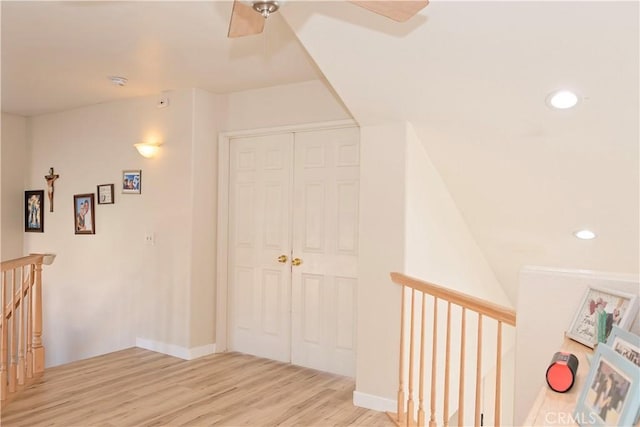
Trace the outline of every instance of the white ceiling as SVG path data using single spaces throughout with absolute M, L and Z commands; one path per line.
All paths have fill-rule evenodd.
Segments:
M 267 22 L 265 35 L 236 40 L 225 39 L 230 6 L 228 2 L 93 3 L 2 2 L 2 110 L 27 115 L 173 89 L 197 87 L 220 93 L 320 78 L 319 69 L 360 124 L 405 119 L 413 124 L 487 258 L 512 300 L 516 297 L 519 268 L 525 264 L 638 274 L 639 265 L 640 214 L 639 207 L 639 2 L 455 2 L 434 0 L 421 14 L 405 24 L 397 24 L 345 2 L 289 2 Z M 563 87 L 575 89 L 584 99 L 571 111 L 552 111 L 543 102 L 550 91 Z M 578 241 L 571 232 L 590 227 L 600 235 L 594 241 Z M 131 83 L 123 89 L 111 86 L 105 76 L 112 74 L 127 76 Z
M 211 1 L 111 2 L 102 1 L 62 2 L 2 1 L 2 111 L 23 115 L 33 115 L 124 98 L 155 94 L 167 90 L 197 87 L 216 93 L 224 93 L 316 79 L 320 78 L 314 65 L 280 15 L 272 16 L 263 35 L 230 40 L 226 37 L 232 2 Z M 112 75 L 128 77 L 127 87 L 114 87 L 107 77 Z

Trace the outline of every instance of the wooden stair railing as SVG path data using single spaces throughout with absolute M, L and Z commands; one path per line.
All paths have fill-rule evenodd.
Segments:
M 44 371 L 44 349 L 42 342 L 42 269 L 44 254 L 33 254 L 28 256 L 1 262 L 0 307 L 1 311 L 0 326 L 1 337 L 0 342 L 0 401 L 6 401 L 9 396 L 17 391 L 19 386 L 23 386 L 27 380 Z
M 483 425 L 481 409 L 483 398 L 481 388 L 483 377 L 483 319 L 488 318 L 497 323 L 495 371 L 494 418 L 493 425 L 500 426 L 502 389 L 503 324 L 515 327 L 517 314 L 511 309 L 450 289 L 413 278 L 400 273 L 391 273 L 392 282 L 402 286 L 399 358 L 399 383 L 397 395 L 397 413 L 387 413 L 397 426 L 405 425 L 409 427 L 416 425 L 420 427 L 425 425 L 424 395 L 425 391 L 425 359 L 431 357 L 429 427 L 437 427 L 436 406 L 441 406 L 443 412 L 441 416 L 445 427 L 449 425 L 450 414 L 451 368 L 457 365 L 458 371 L 457 412 L 458 425 L 464 425 L 465 407 L 465 363 L 467 359 L 466 332 L 470 318 L 468 312 L 472 313 L 473 319 L 477 322 L 475 388 L 474 426 Z M 438 325 L 438 305 L 446 305 L 446 321 L 444 344 L 444 358 L 443 389 L 437 390 L 437 378 L 443 374 L 438 371 L 438 333 L 441 329 Z M 450 363 L 452 332 L 452 306 L 459 306 L 459 361 L 454 365 Z M 433 299 L 431 342 L 430 354 L 425 352 L 426 333 L 428 328 L 425 322 L 428 298 Z M 417 422 L 414 417 L 415 411 L 414 381 L 416 377 L 418 381 L 418 397 Z M 419 318 L 416 317 L 416 303 L 419 303 Z M 408 357 L 408 369 L 405 371 L 405 363 Z M 437 405 L 437 397 L 441 398 L 441 404 Z M 421 294 L 421 298 L 417 299 L 416 294 Z M 420 349 L 415 349 L 417 341 Z M 418 360 L 416 368 L 415 355 Z M 406 324 L 409 330 L 407 335 Z

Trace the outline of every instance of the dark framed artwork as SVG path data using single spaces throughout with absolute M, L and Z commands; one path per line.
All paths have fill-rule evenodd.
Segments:
M 44 232 L 44 190 L 32 190 L 30 191 L 25 191 L 25 232 Z
M 97 188 L 98 204 L 114 204 L 114 184 L 104 184 L 102 185 L 98 185 Z
M 95 234 L 94 195 L 93 193 L 89 194 L 82 194 L 74 195 L 74 224 L 75 234 Z
M 127 194 L 141 194 L 141 170 L 124 170 L 122 178 L 122 193 Z

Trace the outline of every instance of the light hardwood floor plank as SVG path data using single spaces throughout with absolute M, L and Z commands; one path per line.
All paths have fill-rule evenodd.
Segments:
M 137 348 L 125 350 L 48 369 L 0 411 L 0 426 L 102 426 L 106 427 L 143 426 L 147 427 L 166 426 L 360 426 L 387 427 L 393 425 L 384 414 L 352 406 L 354 382 L 348 378 L 238 353 L 215 354 L 191 361 L 187 361 Z

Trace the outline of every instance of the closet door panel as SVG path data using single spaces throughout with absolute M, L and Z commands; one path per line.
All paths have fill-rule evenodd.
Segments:
M 295 133 L 294 173 L 293 242 L 293 258 L 301 258 L 301 265 L 292 265 L 292 363 L 334 373 L 351 376 L 355 376 L 355 336 L 358 240 L 359 160 L 359 130 L 354 128 Z M 308 310 L 313 306 L 313 316 Z
M 290 362 L 290 339 L 291 275 L 289 262 L 279 262 L 278 257 L 282 255 L 289 257 L 291 245 L 291 210 L 293 143 L 293 134 L 275 135 L 234 139 L 230 145 L 229 234 L 229 329 L 230 349 L 285 362 Z

